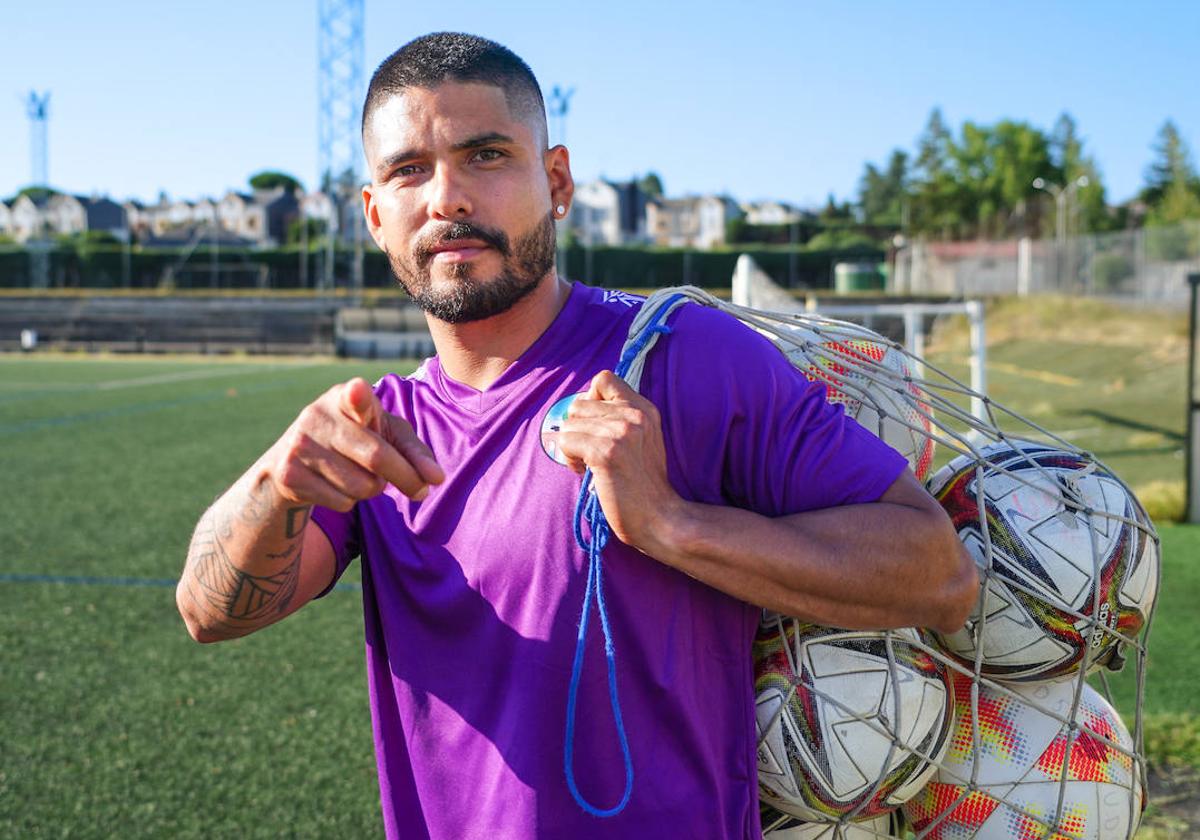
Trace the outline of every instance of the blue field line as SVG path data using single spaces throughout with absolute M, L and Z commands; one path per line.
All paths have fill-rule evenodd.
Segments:
M 231 397 L 226 389 L 217 390 L 175 399 L 121 405 L 106 409 L 67 415 L 39 418 L 7 425 L 0 425 L 0 438 L 56 427 L 60 427 L 133 415 L 197 404 L 235 398 L 283 388 L 293 384 L 290 376 L 281 380 L 238 388 L 236 397 Z
M 0 573 L 0 583 L 48 583 L 70 585 L 96 585 L 153 588 L 173 588 L 179 583 L 177 579 L 161 578 L 109 577 L 11 573 Z M 333 591 L 361 591 L 361 584 L 339 582 L 333 587 Z

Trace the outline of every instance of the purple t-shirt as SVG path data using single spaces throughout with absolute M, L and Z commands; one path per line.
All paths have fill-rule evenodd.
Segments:
M 334 544 L 339 573 L 361 552 L 368 676 L 384 821 L 388 838 L 447 840 L 527 838 L 760 838 L 750 649 L 760 611 L 611 539 L 603 555 L 605 595 L 617 658 L 620 699 L 636 776 L 625 811 L 612 818 L 589 817 L 572 799 L 562 770 L 567 694 L 587 571 L 587 556 L 573 541 L 572 520 L 581 478 L 547 456 L 540 439 L 542 419 L 559 399 L 586 389 L 596 372 L 614 367 L 641 298 L 576 284 L 555 323 L 483 393 L 451 380 L 433 357 L 410 377 L 386 376 L 375 387 L 384 407 L 409 421 L 446 471 L 447 481 L 416 504 L 392 489 L 344 514 L 317 508 L 313 517 Z M 684 499 L 744 507 L 770 516 L 877 499 L 906 466 L 903 458 L 842 414 L 765 339 L 719 311 L 688 304 L 670 316 L 671 331 L 651 351 L 640 389 L 661 411 L 670 481 Z M 609 701 L 601 631 L 593 614 L 577 708 L 574 773 L 583 796 L 600 809 L 616 805 L 624 788 L 624 767 Z

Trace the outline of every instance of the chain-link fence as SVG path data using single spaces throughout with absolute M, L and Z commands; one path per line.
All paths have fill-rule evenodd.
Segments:
M 1060 240 L 1016 240 L 932 243 L 920 241 L 898 251 L 892 289 L 899 293 L 971 295 L 1049 293 L 1114 297 L 1156 305 L 1185 306 L 1188 300 L 1186 275 L 1200 270 L 1200 220 L 1191 220 L 1181 224 L 1067 238 Z

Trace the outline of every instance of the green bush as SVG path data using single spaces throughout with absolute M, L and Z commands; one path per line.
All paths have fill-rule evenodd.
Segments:
M 1119 290 L 1125 280 L 1134 276 L 1135 268 L 1131 259 L 1123 253 L 1110 253 L 1097 256 L 1092 263 L 1092 271 L 1093 287 L 1096 291 L 1110 292 Z

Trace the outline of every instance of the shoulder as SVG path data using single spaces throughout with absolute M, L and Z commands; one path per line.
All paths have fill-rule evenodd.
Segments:
M 429 390 L 437 363 L 436 357 L 431 357 L 422 361 L 415 371 L 406 375 L 391 373 L 386 374 L 375 383 L 373 388 L 383 407 L 391 413 L 401 416 L 406 416 L 414 402 L 420 399 L 421 394 Z
M 689 302 L 677 310 L 667 322 L 672 331 L 667 352 L 674 356 L 683 356 L 676 360 L 700 369 L 710 375 L 719 371 L 744 372 L 752 369 L 757 376 L 774 374 L 792 377 L 797 373 L 786 357 L 772 341 L 732 315 L 714 308 Z
M 576 281 L 575 293 L 580 297 L 580 311 L 583 318 L 630 323 L 647 299 L 642 296 L 619 290 L 589 286 Z

